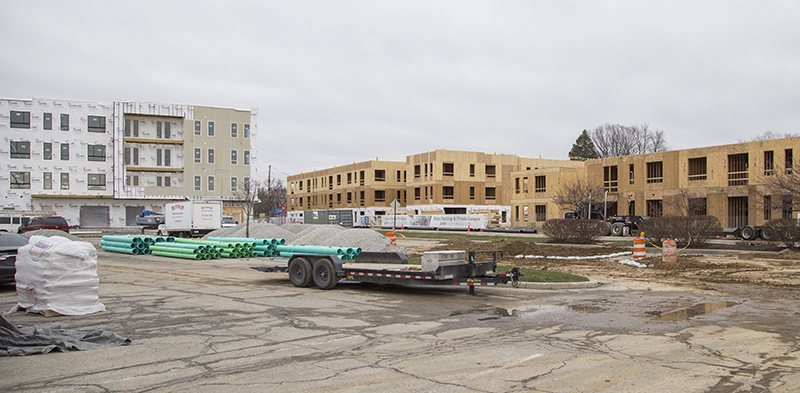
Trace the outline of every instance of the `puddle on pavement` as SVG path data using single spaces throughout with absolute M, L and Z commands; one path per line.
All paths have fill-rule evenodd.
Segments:
M 652 311 L 646 312 L 644 316 L 650 318 L 654 321 L 681 322 L 686 321 L 693 317 L 709 314 L 720 309 L 737 305 L 739 303 L 731 302 L 711 302 L 695 304 L 689 307 L 673 310 L 668 312 L 656 311 Z

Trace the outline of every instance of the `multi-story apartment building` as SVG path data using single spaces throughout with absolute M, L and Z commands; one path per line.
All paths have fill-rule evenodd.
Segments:
M 406 185 L 407 174 L 405 162 L 381 161 L 374 160 L 357 163 L 289 176 L 287 180 L 287 210 L 341 209 L 345 208 L 388 207 L 395 199 L 405 207 L 407 198 Z
M 8 173 L 0 173 L 0 191 L 6 195 L 0 206 L 5 210 L 50 211 L 65 217 L 71 225 L 92 226 L 135 226 L 135 216 L 145 209 L 160 211 L 169 200 L 191 199 L 234 200 L 236 191 L 256 175 L 255 153 L 250 142 L 255 138 L 257 111 L 173 104 L 122 101 L 108 104 L 101 103 L 43 99 L 22 100 L 2 99 L 0 103 L 0 130 L 4 136 L 4 145 L 0 146 L 0 166 L 6 169 Z M 228 210 L 238 210 L 233 203 Z
M 607 202 L 607 215 L 643 215 L 654 216 L 684 214 L 687 206 L 692 206 L 690 214 L 705 214 L 717 217 L 724 227 L 733 228 L 749 225 L 760 225 L 771 219 L 792 217 L 792 202 L 789 196 L 771 195 L 764 186 L 768 177 L 793 171 L 794 157 L 800 150 L 800 137 L 678 150 L 630 156 L 616 157 L 587 161 L 584 168 L 574 174 L 563 169 L 544 169 L 514 172 L 514 182 L 525 184 L 528 179 L 535 179 L 515 195 L 511 203 L 513 219 L 527 226 L 541 225 L 546 219 L 562 217 L 564 210 L 552 203 L 553 195 L 558 192 L 559 185 L 577 176 L 589 182 L 600 183 L 608 195 L 594 196 L 595 200 Z
M 572 161 L 522 157 L 508 155 L 446 150 L 437 150 L 405 157 L 406 162 L 370 161 L 316 171 L 288 177 L 287 207 L 289 211 L 328 209 L 373 209 L 377 215 L 385 213 L 393 200 L 397 200 L 402 207 L 402 213 L 423 214 L 457 214 L 478 213 L 497 218 L 495 223 L 506 223 L 508 218 L 508 207 L 511 201 L 512 184 L 509 180 L 513 171 L 546 167 L 578 167 L 584 164 Z

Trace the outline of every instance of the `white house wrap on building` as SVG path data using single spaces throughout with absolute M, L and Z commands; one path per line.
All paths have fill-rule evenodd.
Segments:
M 248 110 L 147 102 L 117 101 L 110 104 L 46 99 L 0 99 L 0 134 L 4 135 L 0 149 L 0 207 L 5 211 L 49 211 L 65 217 L 70 225 L 112 227 L 135 226 L 135 216 L 144 209 L 160 211 L 168 201 L 187 199 L 231 201 L 237 188 L 257 175 L 256 155 L 251 142 L 256 136 L 257 109 Z

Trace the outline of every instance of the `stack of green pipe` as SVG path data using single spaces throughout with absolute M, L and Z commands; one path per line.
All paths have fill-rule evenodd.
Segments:
M 285 239 L 281 238 L 238 238 L 216 237 L 210 237 L 209 240 L 224 242 L 238 242 L 253 243 L 254 245 L 252 256 L 274 257 L 279 255 L 277 249 L 276 251 L 275 246 L 285 244 Z
M 106 235 L 101 238 L 100 244 L 103 250 L 108 251 L 131 254 L 135 255 L 148 254 L 150 253 L 148 246 L 149 242 L 138 237 L 117 236 L 111 235 Z
M 181 243 L 195 244 L 212 245 L 217 246 L 220 250 L 221 257 L 228 258 L 244 258 L 257 256 L 255 250 L 254 252 L 255 243 L 233 242 L 223 242 L 212 240 L 206 240 L 184 239 L 176 238 L 175 241 Z
M 198 260 L 203 259 L 209 259 L 220 258 L 220 253 L 218 248 L 213 245 L 195 244 L 191 244 L 176 242 L 163 242 L 151 245 L 150 244 L 150 249 L 154 255 L 175 257 Z

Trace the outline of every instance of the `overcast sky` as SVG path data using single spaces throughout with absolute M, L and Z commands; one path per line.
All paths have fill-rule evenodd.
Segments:
M 800 1 L 379 1 L 158 1 L 3 1 L 0 5 L 0 96 L 6 98 L 41 98 L 109 102 L 119 99 L 258 109 L 259 177 L 266 178 L 267 164 L 278 177 L 378 158 L 403 161 L 405 156 L 440 149 L 492 152 L 524 156 L 565 157 L 581 131 L 607 123 L 629 125 L 646 123 L 665 132 L 670 149 L 735 143 L 769 131 L 782 134 L 800 132 Z

